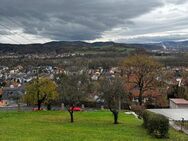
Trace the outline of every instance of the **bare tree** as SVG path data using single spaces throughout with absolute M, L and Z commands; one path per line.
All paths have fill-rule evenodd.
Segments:
M 160 74 L 162 66 L 161 65 L 161 64 L 151 57 L 150 57 L 143 55 L 134 55 L 136 56 L 131 56 L 124 60 L 122 64 L 122 68 L 126 77 L 127 81 L 127 83 L 133 86 L 134 87 L 138 87 L 139 89 L 139 104 L 142 105 L 143 95 L 146 91 L 151 90 L 154 88 L 156 83 L 155 83 L 161 74 Z
M 122 80 L 118 78 L 112 78 L 110 79 L 105 77 L 101 80 L 100 85 L 102 87 L 98 88 L 100 89 L 100 99 L 104 101 L 107 105 L 109 109 L 113 114 L 114 118 L 114 124 L 118 124 L 118 115 L 120 108 L 120 103 L 126 100 L 128 100 L 124 87 L 124 84 Z
M 70 114 L 71 121 L 73 124 L 74 120 L 74 114 L 73 116 L 74 111 L 74 107 L 78 105 L 82 99 L 84 99 L 87 92 L 88 78 L 83 74 L 72 74 L 70 75 L 64 75 L 61 77 L 62 83 L 62 87 L 61 85 L 62 91 L 62 95 L 61 93 L 62 98 L 62 102 L 64 103 L 66 108 Z

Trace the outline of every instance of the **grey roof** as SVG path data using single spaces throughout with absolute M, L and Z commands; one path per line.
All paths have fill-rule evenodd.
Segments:
M 11 98 L 13 98 L 14 100 L 14 98 L 22 96 L 24 94 L 24 90 L 23 87 L 16 88 L 12 88 L 6 87 L 4 88 L 3 89 L 2 98 L 3 100 L 7 100 Z

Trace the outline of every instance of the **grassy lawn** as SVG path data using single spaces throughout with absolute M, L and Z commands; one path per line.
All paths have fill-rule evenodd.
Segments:
M 50 112 L 44 111 L 42 112 L 0 112 L 0 140 L 5 141 L 154 141 L 158 140 L 171 141 L 188 141 L 188 136 L 182 133 L 179 133 L 171 129 L 169 134 L 170 138 L 168 139 L 156 139 L 147 134 L 147 132 L 142 126 L 142 121 L 131 116 L 126 115 L 122 112 L 119 116 L 119 120 L 120 124 L 116 125 L 113 125 L 113 118 L 111 112 L 81 112 L 75 113 L 75 123 L 69 123 L 69 114 L 66 112 L 60 112 L 54 111 Z

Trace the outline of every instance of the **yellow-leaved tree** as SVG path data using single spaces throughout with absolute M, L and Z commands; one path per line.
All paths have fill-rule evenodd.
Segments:
M 32 104 L 33 105 L 37 104 L 39 110 L 41 109 L 41 105 L 44 103 L 46 103 L 49 111 L 51 108 L 52 101 L 58 99 L 59 95 L 57 90 L 57 86 L 55 82 L 53 80 L 46 78 L 42 77 L 33 80 L 29 83 L 26 86 L 26 94 L 24 95 L 24 99 L 28 104 Z

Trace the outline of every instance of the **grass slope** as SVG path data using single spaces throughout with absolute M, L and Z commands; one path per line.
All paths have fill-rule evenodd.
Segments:
M 75 123 L 69 123 L 69 114 L 66 112 L 60 112 L 55 111 L 49 112 L 44 111 L 42 112 L 0 112 L 0 140 L 5 141 L 154 141 L 158 140 L 171 141 L 188 141 L 188 136 L 182 133 L 178 133 L 172 129 L 170 130 L 169 139 L 157 139 L 147 134 L 147 132 L 142 126 L 142 121 L 131 116 L 126 115 L 122 112 L 119 116 L 119 120 L 120 124 L 116 125 L 112 125 L 113 119 L 111 112 L 81 112 L 75 113 Z

